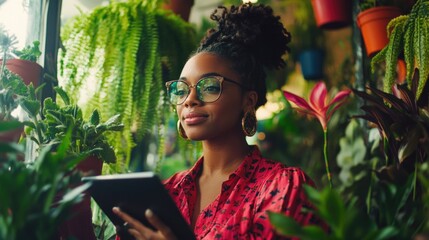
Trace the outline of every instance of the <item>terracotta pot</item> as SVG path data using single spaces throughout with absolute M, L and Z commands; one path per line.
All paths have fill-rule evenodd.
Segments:
M 87 158 L 79 163 L 75 168 L 82 172 L 85 176 L 94 175 L 101 175 L 103 163 L 103 161 L 97 157 L 92 155 Z
M 183 19 L 188 22 L 192 6 L 194 5 L 194 0 L 168 0 L 168 2 L 163 4 L 163 8 L 166 9 L 171 10 L 178 15 Z
M 3 143 L 10 143 L 14 142 L 17 143 L 20 138 L 20 137 L 23 132 L 24 127 L 21 127 L 10 131 L 2 132 L 0 132 L 0 142 Z
M 313 0 L 311 1 L 313 8 L 313 10 L 317 26 L 324 29 L 336 29 L 344 27 L 350 25 L 352 22 L 352 0 Z
M 387 6 L 385 7 L 377 7 L 369 9 L 359 13 L 357 17 L 357 24 L 361 31 L 364 42 L 366 48 L 367 56 L 371 57 L 384 48 L 388 44 L 387 30 L 386 28 L 388 24 L 393 18 L 398 17 L 401 13 L 401 9 L 395 7 Z
M 26 85 L 33 83 L 34 86 L 38 86 L 42 76 L 42 72 L 43 68 L 37 63 L 25 60 L 17 59 L 8 59 L 6 63 L 6 67 L 12 72 L 20 76 L 23 80 Z M 0 65 L 2 62 L 2 60 L 0 60 Z

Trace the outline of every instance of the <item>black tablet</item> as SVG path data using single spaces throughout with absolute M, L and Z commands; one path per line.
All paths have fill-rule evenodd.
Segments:
M 109 175 L 82 177 L 82 182 L 92 182 L 89 192 L 92 197 L 102 210 L 112 222 L 116 226 L 121 225 L 125 222 L 112 212 L 112 208 L 116 206 L 133 217 L 137 219 L 147 226 L 152 227 L 145 218 L 144 214 L 145 210 L 149 208 L 174 232 L 178 239 L 189 240 L 195 239 L 194 234 L 190 227 L 184 219 L 180 212 L 159 178 L 152 172 L 141 172 L 137 173 L 132 173 Z

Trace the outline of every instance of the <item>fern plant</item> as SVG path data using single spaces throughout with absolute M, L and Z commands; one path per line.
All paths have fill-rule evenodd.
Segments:
M 106 6 L 95 8 L 92 12 L 78 16 L 66 24 L 62 31 L 63 44 L 66 50 L 60 52 L 60 71 L 59 83 L 74 99 L 82 108 L 85 115 L 90 115 L 89 109 L 98 108 L 102 116 L 108 118 L 118 113 L 122 116 L 121 121 L 125 126 L 123 131 L 111 137 L 111 141 L 115 148 L 121 150 L 117 154 L 119 160 L 116 171 L 120 171 L 127 167 L 129 163 L 132 149 L 136 141 L 141 141 L 145 134 L 153 131 L 155 126 L 163 126 L 163 113 L 169 111 L 167 103 L 163 98 L 163 82 L 179 76 L 179 70 L 183 65 L 192 49 L 196 46 L 196 35 L 193 26 L 170 12 L 160 10 L 158 1 L 131 0 L 126 2 L 113 2 Z
M 429 44 L 429 0 L 418 0 L 415 4 L 408 15 L 403 15 L 391 20 L 387 27 L 389 34 L 390 32 L 388 45 L 373 58 L 371 62 L 373 72 L 376 64 L 384 60 L 386 64 L 386 69 L 384 83 L 384 91 L 390 93 L 395 82 L 396 67 L 397 65 L 398 57 L 402 54 L 404 55 L 406 66 L 406 78 L 409 87 L 411 84 L 412 78 L 415 67 L 419 69 L 420 75 L 417 91 L 417 100 L 421 95 L 429 74 L 429 51 L 426 49 Z

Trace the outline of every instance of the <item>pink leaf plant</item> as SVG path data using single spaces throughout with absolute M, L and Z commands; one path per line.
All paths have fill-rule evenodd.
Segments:
M 325 165 L 330 186 L 332 187 L 332 182 L 327 155 L 327 137 L 328 123 L 331 118 L 333 114 L 339 107 L 345 103 L 345 101 L 350 94 L 352 90 L 343 90 L 339 92 L 329 101 L 326 85 L 323 81 L 318 81 L 315 85 L 311 91 L 309 101 L 308 103 L 305 99 L 287 91 L 283 91 L 284 97 L 289 101 L 293 103 L 298 107 L 294 108 L 298 111 L 317 118 L 321 124 L 324 134 L 324 149 Z

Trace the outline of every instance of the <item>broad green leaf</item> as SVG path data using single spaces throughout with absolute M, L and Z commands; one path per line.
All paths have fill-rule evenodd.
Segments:
M 13 121 L 0 121 L 0 132 L 2 132 L 16 129 L 23 126 L 23 122 L 22 124 L 21 122 L 12 120 Z
M 280 213 L 270 212 L 268 212 L 269 219 L 271 223 L 278 233 L 285 236 L 300 236 L 302 233 L 301 226 L 293 219 L 292 218 Z
M 93 125 L 98 125 L 100 121 L 100 115 L 98 111 L 99 110 L 94 110 L 92 113 L 91 117 L 90 118 L 90 124 Z
M 70 99 L 65 91 L 60 87 L 54 87 L 54 89 L 61 98 L 63 101 L 65 105 L 70 105 Z
M 34 100 L 24 99 L 20 104 L 23 109 L 28 113 L 30 117 L 34 117 L 35 116 L 39 113 L 41 106 L 40 101 L 36 100 Z

